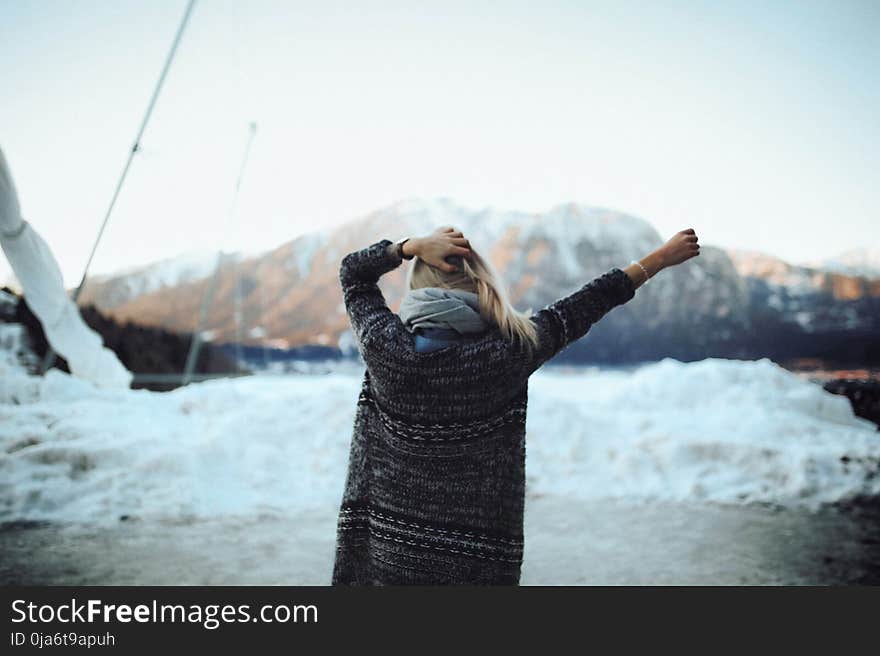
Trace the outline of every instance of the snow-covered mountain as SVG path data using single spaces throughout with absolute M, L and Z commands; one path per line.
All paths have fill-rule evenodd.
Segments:
M 774 256 L 755 251 L 727 249 L 737 271 L 748 282 L 754 306 L 777 311 L 783 319 L 796 322 L 807 333 L 816 333 L 828 330 L 856 330 L 877 325 L 880 296 L 880 275 L 873 277 L 841 273 L 803 265 L 790 264 Z
M 218 255 L 212 252 L 192 251 L 144 265 L 133 267 L 109 274 L 96 275 L 88 278 L 80 297 L 80 304 L 93 303 L 106 310 L 116 307 L 138 297 L 167 287 L 173 288 L 185 283 L 206 277 L 213 271 L 217 263 Z M 237 258 L 236 254 L 224 254 L 223 258 Z
M 802 263 L 803 266 L 830 272 L 854 276 L 862 276 L 872 278 L 880 278 L 880 246 L 854 248 L 830 258 L 810 261 Z
M 221 264 L 206 328 L 216 342 L 266 343 L 280 347 L 316 344 L 353 348 L 338 282 L 338 268 L 343 255 L 383 239 L 426 233 L 445 223 L 462 229 L 475 247 L 492 261 L 507 284 L 516 307 L 537 310 L 614 266 L 622 266 L 660 246 L 665 239 L 644 219 L 605 208 L 570 203 L 557 205 L 542 213 L 467 208 L 446 197 L 429 199 L 407 198 L 329 230 L 303 235 L 263 255 L 228 257 Z M 686 359 L 708 356 L 753 357 L 777 343 L 798 354 L 807 340 L 827 331 L 869 330 L 880 325 L 880 281 L 837 274 L 790 264 L 764 253 L 721 249 L 704 244 L 700 256 L 655 278 L 634 299 L 591 330 L 591 339 L 573 346 L 568 355 L 600 360 L 642 360 L 668 356 Z M 168 262 L 89 284 L 85 300 L 118 318 L 181 332 L 193 331 L 212 268 L 191 267 Z M 403 294 L 405 266 L 383 277 L 381 285 L 391 308 L 396 309 Z
M 301 236 L 266 254 L 223 265 L 217 281 L 214 306 L 207 325 L 217 341 L 254 341 L 257 335 L 265 335 L 276 345 L 345 343 L 348 321 L 343 311 L 338 283 L 338 267 L 343 255 L 384 238 L 426 233 L 445 223 L 463 229 L 474 247 L 492 260 L 509 287 L 514 304 L 523 309 L 538 309 L 614 266 L 622 266 L 659 246 L 664 240 L 646 220 L 608 209 L 568 203 L 538 213 L 466 208 L 445 197 L 426 200 L 408 198 L 327 231 Z M 663 325 L 699 325 L 705 320 L 714 324 L 696 339 L 706 342 L 727 338 L 747 325 L 747 289 L 723 251 L 705 245 L 701 255 L 687 268 L 673 270 L 651 282 L 651 292 L 640 296 L 639 303 L 621 310 L 608 324 L 624 325 L 626 316 L 644 330 L 664 331 Z M 98 306 L 116 317 L 183 331 L 193 330 L 208 279 L 203 278 L 154 289 L 120 304 L 102 293 L 91 296 Z M 396 308 L 403 294 L 404 268 L 384 276 L 382 283 L 391 307 Z M 633 327 L 614 337 L 609 326 L 600 328 L 593 346 L 601 347 L 603 331 L 608 348 L 626 332 L 632 339 L 637 331 Z M 236 332 L 234 317 L 236 274 L 240 281 L 242 328 Z M 117 285 L 127 290 L 134 286 L 123 280 Z

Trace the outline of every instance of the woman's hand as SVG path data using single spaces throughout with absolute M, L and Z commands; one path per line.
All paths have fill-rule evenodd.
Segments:
M 403 250 L 405 254 L 418 256 L 428 264 L 446 272 L 454 272 L 458 270 L 457 266 L 448 262 L 445 258 L 453 256 L 469 257 L 471 253 L 469 241 L 463 236 L 462 232 L 448 226 L 443 226 L 427 236 L 418 238 L 411 238 L 404 243 Z
M 663 267 L 678 265 L 691 258 L 699 255 L 700 251 L 699 249 L 698 238 L 693 228 L 689 228 L 678 232 L 663 245 L 658 251 Z
M 664 268 L 679 264 L 699 254 L 698 239 L 693 228 L 678 232 L 662 246 L 640 260 L 638 264 L 629 264 L 624 270 L 637 288 Z

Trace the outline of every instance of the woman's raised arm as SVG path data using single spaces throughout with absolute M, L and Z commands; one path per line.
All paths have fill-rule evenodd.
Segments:
M 398 267 L 402 261 L 402 257 L 390 240 L 384 239 L 363 249 L 349 253 L 341 261 L 339 275 L 344 304 L 354 334 L 358 343 L 365 347 L 375 335 L 382 332 L 383 327 L 394 321 L 395 316 L 388 307 L 385 299 L 378 285 L 380 276 Z
M 602 318 L 612 309 L 632 299 L 636 289 L 661 270 L 681 263 L 699 254 L 698 238 L 692 228 L 676 233 L 667 243 L 648 255 L 622 269 L 615 267 L 592 280 L 570 295 L 556 301 L 531 316 L 538 330 L 538 345 L 529 359 L 527 374 L 531 374 L 548 360 L 589 331 L 590 327 Z
M 399 324 L 399 317 L 390 310 L 378 285 L 379 278 L 384 274 L 398 267 L 404 258 L 410 259 L 417 255 L 430 264 L 450 271 L 455 270 L 455 266 L 445 261 L 446 257 L 454 255 L 466 255 L 470 253 L 468 241 L 459 232 L 450 227 L 443 227 L 427 236 L 405 240 L 402 245 L 384 239 L 360 250 L 349 253 L 341 261 L 339 275 L 344 304 L 356 339 L 363 348 L 368 348 L 378 337 L 380 341 L 388 337 L 384 332 L 389 325 Z

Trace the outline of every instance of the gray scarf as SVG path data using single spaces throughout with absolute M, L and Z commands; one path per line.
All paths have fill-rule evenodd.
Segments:
M 418 327 L 452 329 L 462 334 L 481 332 L 487 328 L 487 324 L 479 314 L 479 299 L 476 293 L 462 290 L 431 287 L 424 287 L 408 291 L 402 301 L 399 316 L 408 330 L 413 331 Z

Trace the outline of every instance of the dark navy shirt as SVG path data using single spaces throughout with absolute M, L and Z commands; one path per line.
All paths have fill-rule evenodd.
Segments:
M 452 329 L 440 328 L 423 328 L 418 328 L 414 331 L 415 345 L 416 352 L 429 352 L 444 348 L 453 343 L 467 339 L 467 337 Z

